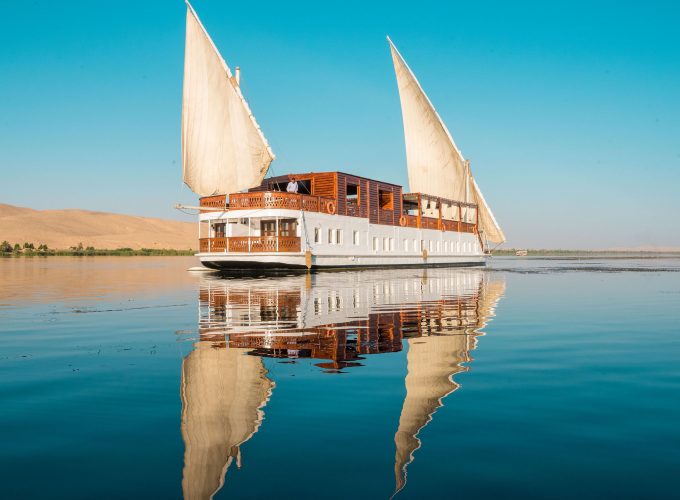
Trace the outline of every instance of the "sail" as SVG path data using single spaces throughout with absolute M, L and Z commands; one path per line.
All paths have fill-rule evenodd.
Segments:
M 479 203 L 479 228 L 483 238 L 496 243 L 502 243 L 505 238 L 469 171 L 464 158 L 445 125 L 414 75 L 392 42 L 388 38 L 395 70 L 401 103 L 405 140 L 410 192 L 422 193 L 451 200 Z
M 261 358 L 247 355 L 243 350 L 215 347 L 209 342 L 199 342 L 196 348 L 187 356 L 182 365 L 181 393 L 182 407 L 181 431 L 185 446 L 182 487 L 185 500 L 209 499 L 223 486 L 226 472 L 234 459 L 240 461 L 240 445 L 249 440 L 257 431 L 263 419 L 262 408 L 270 397 L 273 384 L 267 377 Z
M 187 4 L 185 55 L 182 116 L 182 142 L 183 178 L 188 187 L 201 196 L 232 193 L 259 185 L 264 177 L 274 156 L 242 94 L 238 82 L 221 56 L 191 6 Z

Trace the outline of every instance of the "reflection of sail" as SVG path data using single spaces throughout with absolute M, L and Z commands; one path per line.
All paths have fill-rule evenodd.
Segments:
M 185 499 L 210 499 L 223 485 L 226 472 L 234 458 L 240 460 L 239 446 L 250 439 L 258 429 L 263 417 L 262 409 L 270 396 L 273 384 L 267 377 L 261 358 L 247 355 L 245 350 L 220 347 L 213 347 L 213 343 L 199 342 L 195 349 L 183 361 L 181 395 L 183 408 L 181 429 L 185 445 L 185 454 L 182 487 Z
M 413 459 L 414 452 L 420 447 L 419 432 L 429 423 L 437 409 L 443 406 L 443 399 L 460 386 L 452 380 L 453 375 L 468 369 L 461 364 L 470 360 L 469 351 L 475 348 L 475 334 L 485 326 L 494 312 L 495 305 L 504 293 L 505 285 L 503 281 L 481 282 L 475 310 L 471 311 L 474 315 L 464 329 L 457 330 L 449 326 L 437 331 L 441 335 L 408 339 L 407 372 L 405 380 L 406 394 L 395 438 L 396 451 L 395 462 L 396 491 L 402 490 L 406 482 L 406 468 Z

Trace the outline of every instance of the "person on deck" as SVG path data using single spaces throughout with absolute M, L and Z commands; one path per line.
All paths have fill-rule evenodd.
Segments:
M 295 178 L 291 177 L 286 189 L 287 192 L 292 193 L 298 193 L 298 184 Z

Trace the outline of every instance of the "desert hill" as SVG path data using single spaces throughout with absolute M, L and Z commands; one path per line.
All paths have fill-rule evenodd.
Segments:
M 135 249 L 145 248 L 185 250 L 198 247 L 196 223 L 185 222 L 74 209 L 60 210 L 37 210 L 4 204 L 0 204 L 0 241 L 6 240 L 13 244 L 18 243 L 30 242 L 36 245 L 46 244 L 53 249 L 67 249 L 80 243 L 100 249 L 113 249 L 127 247 Z

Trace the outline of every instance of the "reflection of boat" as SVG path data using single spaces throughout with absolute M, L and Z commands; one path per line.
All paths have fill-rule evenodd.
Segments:
M 394 352 L 407 348 L 406 393 L 394 439 L 396 448 L 394 465 L 397 491 L 405 485 L 407 468 L 420 444 L 418 433 L 429 423 L 446 396 L 459 387 L 452 377 L 468 368 L 462 364 L 472 360 L 470 353 L 476 346 L 476 338 L 493 315 L 495 306 L 505 290 L 504 282 L 493 279 L 491 274 L 476 270 L 438 269 L 434 270 L 350 272 L 287 277 L 276 280 L 202 278 L 199 299 L 199 347 L 186 358 L 183 373 L 183 432 L 187 446 L 185 465 L 185 495 L 189 485 L 210 484 L 202 489 L 195 485 L 193 492 L 215 491 L 215 479 L 238 453 L 229 449 L 248 440 L 260 425 L 262 406 L 269 396 L 273 383 L 266 378 L 261 357 L 315 358 L 321 361 L 316 365 L 327 371 L 336 371 L 361 365 L 366 355 Z M 209 419 L 198 417 L 190 418 L 191 390 L 199 391 L 199 407 L 208 408 Z M 234 405 L 241 404 L 244 410 L 235 414 Z M 186 436 L 202 436 L 191 442 Z M 210 397 L 221 400 L 210 405 Z M 212 482 L 204 480 L 202 474 L 207 474 Z M 208 368 L 193 366 L 207 363 Z M 189 377 L 190 367 L 196 375 Z
M 408 266 L 483 265 L 490 245 L 504 243 L 505 237 L 472 175 L 469 162 L 464 157 L 413 73 L 393 44 L 389 42 L 401 102 L 410 193 L 405 193 L 401 186 L 342 172 L 307 172 L 264 179 L 275 156 L 242 93 L 239 68 L 233 74 L 191 6 L 187 5 L 182 121 L 183 180 L 200 197 L 199 216 L 199 258 L 204 265 L 218 269 Z

